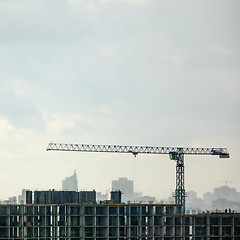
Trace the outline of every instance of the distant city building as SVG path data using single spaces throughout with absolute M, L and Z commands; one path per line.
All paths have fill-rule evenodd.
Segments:
M 96 194 L 97 202 L 103 201 L 107 199 L 108 199 L 108 194 L 104 194 L 100 192 L 97 192 Z
M 22 194 L 18 196 L 18 203 L 21 204 L 26 204 L 26 193 L 27 189 L 22 189 Z
M 112 183 L 112 190 L 115 191 L 119 191 L 119 190 L 123 193 L 122 198 L 122 199 L 124 202 L 133 201 L 133 182 L 132 180 L 128 180 L 128 178 L 120 178 L 117 180 L 113 180 Z
M 228 209 L 240 211 L 240 192 L 237 192 L 235 188 L 232 188 L 228 186 L 222 186 L 218 188 L 214 188 L 211 198 L 212 198 L 211 205 L 212 209 L 219 209 L 224 210 Z
M 156 202 L 156 198 L 155 197 L 147 196 L 141 196 L 143 197 L 139 197 L 138 200 L 139 202 L 144 203 L 152 203 Z
M 228 186 L 220 186 L 222 187 L 214 188 L 213 193 L 213 200 L 224 199 L 231 201 L 240 201 L 240 193 L 235 190 L 237 189 L 233 188 L 232 188 Z
M 228 209 L 239 211 L 240 209 L 240 193 L 236 191 L 236 189 L 235 188 L 231 188 L 228 186 L 221 186 L 213 189 L 213 192 L 207 192 L 203 194 L 203 198 L 199 198 L 197 197 L 197 193 L 193 191 L 189 191 L 188 193 L 188 197 L 186 199 L 186 210 L 191 211 L 198 210 L 196 211 L 205 210 L 203 211 L 208 210 L 213 211 L 217 209 L 220 211 L 224 211 Z
M 76 170 L 75 170 L 73 175 L 69 177 L 66 177 L 65 180 L 62 180 L 62 190 L 65 191 L 78 191 L 78 182 L 77 177 Z
M 213 194 L 211 192 L 207 192 L 203 194 L 203 200 L 205 205 L 210 204 L 208 203 L 212 202 L 213 198 L 212 200 L 213 196 Z
M 9 199 L 9 204 L 17 204 L 17 197 L 15 196 L 11 197 Z
M 122 193 L 122 201 L 127 203 L 128 202 L 137 202 L 154 203 L 156 202 L 156 198 L 154 197 L 146 196 L 142 196 L 142 193 L 140 192 L 134 192 L 134 184 L 133 180 L 129 180 L 128 178 L 124 178 L 122 177 L 117 180 L 113 180 L 112 183 L 112 190 L 115 191 L 121 191 Z
M 203 200 L 202 198 L 198 198 L 197 196 L 197 192 L 193 191 L 189 191 L 188 193 L 187 191 L 186 206 L 186 210 L 193 212 L 191 211 L 197 211 L 197 212 L 201 211 L 203 204 Z

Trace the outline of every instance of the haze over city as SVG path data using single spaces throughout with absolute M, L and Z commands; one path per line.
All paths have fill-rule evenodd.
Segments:
M 230 186 L 240 191 L 239 156 L 240 130 L 239 126 L 240 114 L 240 49 L 239 44 L 240 30 L 239 1 L 189 1 L 127 0 L 56 0 L 14 1 L 0 1 L 0 66 L 0 133 L 0 181 L 0 199 L 6 199 L 11 196 L 20 194 L 22 189 L 60 189 L 62 180 L 76 169 L 78 174 L 79 190 L 95 189 L 103 192 L 111 188 L 111 181 L 122 176 L 134 180 L 135 190 L 158 199 L 167 198 L 175 189 L 175 162 L 170 160 L 168 155 L 139 155 L 135 158 L 132 154 L 91 153 L 69 152 L 46 152 L 48 142 L 161 146 L 206 147 L 226 147 L 230 154 L 230 159 L 221 159 L 216 156 L 185 156 L 185 181 L 186 191 L 194 190 L 200 195 L 228 182 Z

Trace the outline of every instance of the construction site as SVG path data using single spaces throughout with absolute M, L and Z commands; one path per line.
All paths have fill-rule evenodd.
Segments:
M 96 199 L 96 191 L 57 191 L 53 190 L 45 191 L 26 191 L 26 204 L 11 204 L 0 205 L 0 239 L 26 239 L 62 240 L 79 239 L 120 240 L 129 239 L 133 240 L 142 239 L 159 240 L 170 239 L 174 240 L 181 239 L 191 240 L 230 239 L 240 239 L 240 213 L 229 211 L 221 212 L 217 210 L 213 212 L 206 211 L 196 214 L 186 214 L 185 207 L 185 202 L 186 194 L 185 190 L 184 157 L 185 154 L 196 155 L 216 155 L 222 158 L 228 158 L 229 154 L 226 148 L 192 148 L 170 147 L 123 146 L 105 145 L 63 144 L 50 143 L 47 150 L 60 151 L 104 152 L 117 153 L 131 153 L 136 157 L 139 153 L 150 154 L 168 154 L 171 160 L 176 161 L 176 177 L 175 204 L 160 204 L 126 203 L 121 200 L 122 193 L 120 189 L 112 191 L 110 199 L 99 202 Z
M 31 202 L 31 192 L 28 192 L 28 204 L 16 205 L 0 205 L 0 239 L 15 239 L 38 240 L 42 239 L 47 240 L 58 240 L 83 239 L 95 240 L 93 239 L 105 240 L 109 239 L 116 240 L 120 240 L 129 239 L 133 240 L 142 239 L 160 240 L 169 239 L 175 240 L 180 239 L 184 239 L 188 240 L 193 239 L 204 239 L 208 240 L 213 239 L 240 239 L 240 213 L 208 213 L 193 214 L 189 215 L 182 212 L 183 205 L 173 204 L 149 204 L 131 203 L 127 204 L 119 202 L 120 200 L 121 192 L 112 192 L 111 196 L 111 200 L 107 200 L 99 204 L 89 202 L 93 200 L 85 198 L 85 203 L 77 203 L 83 201 L 80 199 L 61 198 L 49 201 L 45 191 L 42 192 L 34 193 L 35 196 L 42 196 L 40 202 L 45 202 L 45 204 Z M 50 202 L 65 201 L 67 203 L 55 204 Z M 89 194 L 94 197 L 94 192 L 88 192 L 85 196 Z M 38 197 L 35 202 L 39 201 Z

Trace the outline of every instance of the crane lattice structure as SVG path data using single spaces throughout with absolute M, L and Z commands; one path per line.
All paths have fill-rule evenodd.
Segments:
M 108 145 L 103 145 L 81 144 L 76 144 L 54 143 L 49 143 L 48 148 L 47 146 L 47 151 L 69 151 L 92 152 L 97 152 L 120 153 L 132 153 L 135 157 L 139 154 L 168 154 L 171 160 L 174 160 L 176 163 L 176 179 L 175 200 L 175 204 L 183 204 L 183 212 L 185 212 L 185 197 L 186 199 L 184 172 L 184 155 L 217 155 L 221 158 L 229 158 L 229 154 L 227 148 L 200 148 L 168 147 L 163 147 L 141 146 L 130 146 Z

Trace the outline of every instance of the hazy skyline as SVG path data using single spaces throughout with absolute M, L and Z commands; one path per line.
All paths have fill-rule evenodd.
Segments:
M 111 180 L 123 176 L 135 181 L 135 191 L 141 191 L 145 195 L 155 196 L 159 199 L 167 197 L 175 190 L 175 163 L 164 155 L 158 156 L 140 155 L 135 158 L 130 154 L 116 154 L 53 152 L 46 152 L 48 142 L 132 145 L 167 146 L 202 147 L 228 147 L 230 159 L 222 159 L 212 156 L 185 156 L 185 182 L 186 190 L 194 190 L 201 194 L 221 185 L 226 181 L 231 181 L 230 186 L 240 191 L 239 159 L 240 129 L 240 80 L 240 28 L 239 1 L 207 0 L 196 1 L 122 0 L 16 0 L 8 1 L 0 0 L 0 101 L 0 141 L 0 181 L 0 200 L 20 193 L 22 189 L 60 189 L 62 180 L 76 169 L 78 174 L 79 189 L 95 189 L 103 192 L 107 187 L 111 188 Z

